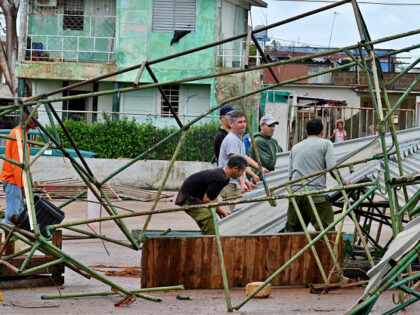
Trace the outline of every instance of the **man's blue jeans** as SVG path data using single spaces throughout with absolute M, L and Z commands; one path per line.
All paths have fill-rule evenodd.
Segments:
M 22 212 L 24 208 L 22 194 L 22 189 L 17 186 L 17 185 L 5 182 L 3 182 L 3 188 L 5 192 L 6 198 L 6 204 L 5 223 L 9 224 L 13 224 L 7 219 L 10 214 L 14 214 L 19 216 Z

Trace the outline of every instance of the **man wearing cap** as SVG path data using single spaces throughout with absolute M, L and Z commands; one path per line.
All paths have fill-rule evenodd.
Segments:
M 256 147 L 258 151 L 262 166 L 269 171 L 273 171 L 275 167 L 276 161 L 276 153 L 284 152 L 276 140 L 272 137 L 274 133 L 275 129 L 275 125 L 280 123 L 271 116 L 267 115 L 260 118 L 260 132 L 256 133 L 254 137 Z M 250 156 L 253 160 L 257 160 L 252 145 L 250 151 Z M 261 177 L 261 172 L 258 170 L 253 168 L 252 171 Z
M 234 109 L 233 107 L 229 105 L 224 105 L 220 110 L 220 115 L 221 125 L 218 131 L 214 140 L 214 151 L 215 157 L 214 155 L 213 161 L 218 162 L 218 160 L 220 152 L 220 148 L 223 141 L 226 136 L 230 131 L 229 113 Z

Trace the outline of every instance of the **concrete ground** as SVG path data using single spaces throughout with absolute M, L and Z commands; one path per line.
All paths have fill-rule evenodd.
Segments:
M 226 313 L 226 304 L 223 290 L 194 290 L 159 292 L 149 294 L 162 299 L 159 303 L 149 301 L 138 298 L 134 303 L 123 308 L 115 308 L 113 304 L 119 300 L 119 296 L 93 297 L 46 300 L 41 300 L 41 295 L 66 294 L 71 293 L 109 291 L 109 287 L 95 280 L 89 280 L 66 268 L 65 275 L 65 284 L 63 288 L 48 287 L 2 290 L 3 301 L 0 305 L 0 314 L 41 314 L 47 312 L 51 314 L 93 314 L 108 313 L 129 314 L 133 313 L 150 314 L 159 313 L 188 314 Z M 240 309 L 239 313 L 274 314 L 344 314 L 363 293 L 363 288 L 340 289 L 324 295 L 310 294 L 308 288 L 275 288 L 269 298 L 251 300 Z M 127 248 L 95 240 L 66 240 L 62 246 L 65 251 L 87 265 L 103 264 L 108 265 L 140 266 L 141 253 Z M 156 215 L 152 219 L 148 229 L 155 230 L 164 230 L 168 228 L 175 230 L 198 230 L 193 220 L 183 212 Z M 86 218 L 86 202 L 77 202 L 65 208 L 66 216 L 66 221 Z M 372 314 L 380 314 L 394 307 L 392 300 L 392 295 L 398 292 L 385 292 L 375 305 Z M 140 287 L 140 278 L 108 277 L 113 281 L 128 289 L 136 289 Z M 143 202 L 125 201 L 114 204 L 137 211 L 148 210 L 152 206 L 152 202 Z M 102 224 L 102 233 L 117 239 L 124 240 L 124 236 L 115 227 L 114 223 L 107 222 Z M 130 229 L 141 229 L 146 217 L 138 217 L 125 220 Z M 231 289 L 232 304 L 238 304 L 245 296 L 245 289 Z M 158 209 L 173 207 L 173 197 L 159 202 Z M 420 314 L 420 302 L 410 307 L 404 314 Z M 350 224 L 346 223 L 344 229 L 353 232 Z M 178 295 L 184 297 L 189 297 L 191 300 L 177 300 Z M 70 234 L 67 230 L 64 235 Z

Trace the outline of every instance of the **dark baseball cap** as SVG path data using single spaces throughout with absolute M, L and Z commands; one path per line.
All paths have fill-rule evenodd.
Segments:
M 224 116 L 225 115 L 234 110 L 234 108 L 230 105 L 227 105 L 223 106 L 220 110 L 220 117 Z

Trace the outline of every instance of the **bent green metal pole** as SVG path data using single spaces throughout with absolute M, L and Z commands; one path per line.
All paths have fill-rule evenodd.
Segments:
M 351 167 L 355 165 L 364 163 L 373 160 L 379 159 L 379 156 L 376 155 L 373 157 L 359 160 L 347 163 L 338 164 L 332 167 L 304 176 L 300 178 L 289 181 L 288 182 L 277 185 L 270 187 L 270 190 L 273 191 L 283 187 L 289 184 L 291 184 L 299 182 L 304 179 L 314 178 L 316 176 L 320 176 L 326 174 L 326 173 L 331 171 L 334 169 L 339 169 L 349 167 Z M 377 140 L 374 140 L 372 143 Z
M 211 108 L 210 110 L 194 119 L 187 124 L 184 125 L 184 127 L 179 129 L 167 137 L 157 143 L 120 168 L 115 171 L 102 180 L 101 183 L 102 185 L 125 169 L 144 157 L 155 149 L 162 144 L 166 142 L 178 134 L 183 130 L 188 128 L 209 114 L 225 105 L 226 104 L 254 94 L 268 90 L 278 86 L 284 85 L 305 79 L 319 75 L 328 73 L 340 70 L 352 66 L 352 64 L 348 64 L 343 66 L 338 67 L 315 74 L 311 75 L 303 76 L 298 78 L 285 81 L 278 84 L 271 85 L 239 96 L 230 98 L 225 100 L 220 104 Z M 84 195 L 86 191 L 80 193 L 73 198 L 60 205 L 59 208 L 63 208 L 80 197 Z
M 364 249 L 368 258 L 370 264 L 372 268 L 374 265 L 373 259 L 369 250 L 364 236 L 361 229 L 358 221 L 353 211 L 351 213 L 350 211 L 350 216 L 354 223 L 357 232 L 359 236 L 362 243 Z M 341 187 L 343 184 L 337 170 L 332 171 L 336 180 Z M 345 190 L 342 191 L 346 203 L 349 204 L 349 199 L 347 194 Z
M 45 145 L 47 143 L 43 142 L 41 142 L 29 140 L 27 142 L 28 144 L 32 144 L 37 146 L 41 146 L 41 147 Z M 12 137 L 8 135 L 6 135 L 0 134 L 0 138 L 2 138 L 10 140 L 16 141 L 16 137 Z M 50 147 L 56 149 L 58 148 L 54 146 L 53 146 Z
M 116 224 L 127 238 L 132 245 L 133 249 L 139 249 L 138 244 L 129 230 L 123 221 L 119 218 L 114 221 Z M 83 174 L 78 165 L 73 164 L 74 169 L 78 172 L 79 175 L 97 199 L 98 200 L 102 200 L 101 196 L 96 189 Z M 113 207 L 106 195 L 100 187 L 99 189 L 102 193 L 104 199 L 107 202 L 103 204 L 104 208 L 110 216 L 119 216 L 118 212 Z
M 23 106 L 20 106 L 20 123 L 22 135 L 21 136 L 23 141 L 19 140 L 20 136 L 19 132 L 16 132 L 17 144 L 19 151 L 23 151 L 23 159 L 24 167 L 22 170 L 22 184 L 24 189 L 27 208 L 30 225 L 30 227 L 34 232 L 35 235 L 40 235 L 39 225 L 37 221 L 32 185 L 31 173 L 29 167 L 29 148 L 27 142 L 26 125 L 25 127 L 24 117 Z M 23 143 L 23 149 L 21 147 Z
M 57 147 L 63 154 L 66 158 L 67 158 L 73 163 L 77 165 L 78 165 L 85 175 L 90 181 L 94 183 L 95 179 L 81 166 L 80 165 L 77 160 L 72 157 L 64 148 L 62 148 L 60 144 L 55 138 L 39 121 L 39 120 L 34 117 L 33 119 L 37 125 L 39 129 L 41 129 L 44 133 Z M 43 146 L 44 144 L 40 145 Z
M 331 246 L 330 241 L 327 236 L 325 234 L 323 238 L 326 245 L 332 259 L 335 267 L 336 268 L 339 275 L 340 280 L 343 281 L 344 277 L 342 269 L 337 259 L 338 254 Z M 312 196 L 308 196 L 307 198 L 308 198 L 312 211 L 315 216 L 315 218 L 320 229 L 322 231 L 324 230 L 324 226 L 320 218 L 314 202 Z M 310 191 L 309 190 L 307 186 L 307 182 L 305 179 L 301 181 L 306 192 Z
M 419 57 L 396 76 L 391 80 L 387 83 L 386 82 L 386 87 L 388 87 L 389 88 L 391 86 L 403 76 L 406 74 L 420 62 L 420 57 Z
M 66 227 L 66 229 L 82 234 L 95 238 L 110 242 L 115 244 L 133 249 L 132 245 L 130 244 L 124 243 L 124 242 L 109 238 L 105 236 L 94 233 L 80 229 L 72 227 Z
M 288 200 L 292 203 L 292 204 L 299 221 L 304 232 L 306 238 L 309 244 L 312 241 L 301 213 L 296 201 L 293 197 Z M 312 245 L 311 250 L 318 268 L 325 284 L 326 285 L 330 284 L 326 275 L 323 267 L 316 250 Z M 285 187 L 291 196 L 292 192 L 290 185 L 289 185 Z M 308 196 L 309 199 L 312 196 Z
M 376 61 L 372 63 L 372 69 L 374 80 L 375 88 L 377 95 L 377 101 L 379 105 L 381 102 L 381 96 L 380 92 L 382 88 L 382 93 L 384 98 L 385 104 L 389 112 L 391 108 L 389 101 L 388 96 L 383 77 L 382 69 L 380 67 L 381 66 L 375 56 L 375 53 L 372 49 L 370 52 L 371 59 Z M 391 134 L 395 147 L 397 158 L 398 165 L 400 176 L 404 175 L 403 174 L 402 160 L 399 145 L 398 139 L 396 133 L 396 129 L 393 119 L 389 120 L 391 128 Z M 405 186 L 403 189 L 406 203 L 408 201 L 408 195 Z M 382 108 L 380 108 L 381 119 L 383 119 L 382 114 Z M 377 66 L 377 63 L 379 63 L 379 69 Z
M 104 291 L 102 292 L 75 293 L 56 295 L 43 295 L 42 294 L 41 299 L 45 300 L 56 299 L 67 298 L 82 297 L 99 296 L 103 296 L 116 295 L 116 293 L 112 291 Z M 182 284 L 177 286 L 158 287 L 150 288 L 146 288 L 131 290 L 128 291 L 131 293 L 154 292 L 162 291 L 181 290 L 185 290 L 185 288 Z
M 378 189 L 379 183 L 377 185 L 371 188 L 345 212 L 343 213 L 328 226 L 325 230 L 320 233 L 309 243 L 290 259 L 280 268 L 274 273 L 259 287 L 255 290 L 238 304 L 233 309 L 238 310 L 259 292 L 272 281 L 282 272 L 302 255 L 311 247 L 323 237 L 326 233 L 332 229 L 351 212 L 363 202 L 363 200 L 375 192 L 376 189 Z
M 205 204 L 196 205 L 181 207 L 164 209 L 152 211 L 144 211 L 118 215 L 112 215 L 108 217 L 95 218 L 91 219 L 75 221 L 54 225 L 47 226 L 46 229 L 50 231 L 59 228 L 65 228 L 71 226 L 79 225 L 97 222 L 108 221 L 117 219 L 133 217 L 153 214 L 157 214 L 181 211 L 187 211 L 200 208 L 209 208 L 219 206 L 237 205 L 238 204 L 272 200 L 285 199 L 296 197 L 327 193 L 335 191 L 340 191 L 344 189 L 352 189 L 370 186 L 378 186 L 377 181 L 371 181 L 373 182 L 368 182 L 340 187 L 308 192 L 289 195 L 275 195 L 267 197 L 263 197 L 219 202 L 213 202 Z
M 393 237 L 395 238 L 397 231 L 397 226 L 396 219 L 394 213 L 395 205 L 394 198 L 392 193 L 390 183 L 391 177 L 389 169 L 389 154 L 387 150 L 385 138 L 385 131 L 383 126 L 378 129 L 380 134 L 382 153 L 384 162 L 385 178 L 385 184 L 388 195 L 388 199 L 390 204 L 390 208 L 392 225 Z M 369 74 L 366 71 L 366 78 L 369 90 L 373 104 L 375 108 L 375 113 L 378 120 L 380 119 L 380 115 L 379 110 L 375 96 L 373 92 L 373 88 Z M 360 48 L 360 52 L 361 58 L 365 66 L 367 67 L 367 63 L 364 57 L 363 53 L 363 49 Z
M 215 207 L 210 208 L 215 231 L 216 241 L 220 263 L 221 271 L 222 275 L 226 301 L 228 313 L 233 311 L 231 301 L 229 287 L 226 270 L 224 261 L 224 257 L 223 252 L 220 236 L 217 218 L 216 209 Z
M 37 237 L 36 241 L 40 243 L 38 250 L 48 255 L 51 255 L 59 259 L 64 258 L 67 264 L 71 263 L 76 270 L 85 272 L 94 278 L 108 285 L 113 288 L 114 292 L 124 297 L 130 296 L 132 294 L 130 292 L 119 285 L 113 282 L 106 277 L 95 271 L 90 268 L 77 260 L 65 252 L 47 241 L 42 235 L 36 236 L 29 232 L 22 230 L 23 235 L 18 231 L 14 231 L 14 235 L 20 240 L 26 243 L 31 246 L 35 244 L 24 235 L 27 234 L 32 236 L 30 238 Z M 0 228 L 6 231 L 10 231 L 10 228 L 6 224 L 1 224 Z
M 44 104 L 45 109 L 47 113 L 48 118 L 50 122 L 50 124 L 53 130 L 53 134 L 57 143 L 61 145 L 61 140 L 58 133 L 57 127 L 50 109 L 51 104 Z
M 347 314 L 357 314 L 366 308 L 371 308 L 378 298 L 379 298 L 380 294 L 387 290 L 393 283 L 393 282 L 405 269 L 409 267 L 412 262 L 418 257 L 420 250 L 420 242 L 416 247 L 409 252 L 375 287 L 374 289 L 369 292 L 371 297 L 361 303 L 356 307 L 350 310 Z
M 379 127 L 383 127 L 386 122 L 387 121 L 391 118 L 394 113 L 401 105 L 405 99 L 409 96 L 413 89 L 417 86 L 420 81 L 420 74 L 412 83 L 409 87 L 404 93 L 398 100 L 393 107 L 386 115 L 383 119 L 378 125 Z
M 173 154 L 172 158 L 168 167 L 165 175 L 159 188 L 158 192 L 156 196 L 153 204 L 151 208 L 151 212 L 155 210 L 158 203 L 161 195 L 165 187 L 167 180 L 169 176 L 172 171 L 175 161 L 179 153 L 181 148 L 185 141 L 188 132 L 188 128 L 187 130 L 183 131 L 181 137 Z M 137 241 L 139 243 L 142 241 L 143 237 L 147 230 L 148 225 L 151 219 L 152 215 L 148 215 L 146 221 L 138 238 Z

